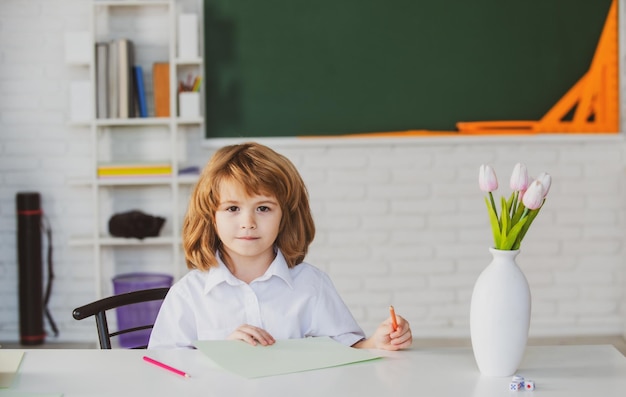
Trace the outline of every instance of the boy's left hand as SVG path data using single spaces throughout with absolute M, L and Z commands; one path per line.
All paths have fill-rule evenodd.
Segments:
M 374 335 L 376 348 L 387 350 L 398 350 L 410 347 L 412 343 L 412 334 L 409 323 L 406 319 L 396 314 L 397 324 L 397 328 L 394 332 L 391 317 L 387 319 L 379 326 Z
M 391 317 L 382 322 L 372 336 L 353 345 L 353 347 L 360 348 L 373 348 L 394 351 L 409 348 L 412 343 L 412 335 L 409 323 L 406 319 L 396 314 L 397 323 L 398 327 L 394 332 Z

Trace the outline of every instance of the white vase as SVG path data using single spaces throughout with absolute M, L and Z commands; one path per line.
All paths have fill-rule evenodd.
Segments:
M 492 261 L 481 273 L 475 283 L 471 300 L 470 317 L 470 325 L 471 339 L 474 356 L 478 367 L 481 373 L 488 376 L 511 376 L 516 372 L 523 358 L 528 338 L 531 309 L 531 299 L 529 286 L 527 280 L 515 260 L 520 250 L 500 250 L 489 248 L 492 255 Z

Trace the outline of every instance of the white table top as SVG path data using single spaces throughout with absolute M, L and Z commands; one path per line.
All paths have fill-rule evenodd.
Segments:
M 485 377 L 479 373 L 470 348 L 420 348 L 417 340 L 413 349 L 400 352 L 385 352 L 383 359 L 326 369 L 254 379 L 247 379 L 218 368 L 198 350 L 105 350 L 27 349 L 18 373 L 10 389 L 0 389 L 0 396 L 9 391 L 36 393 L 55 393 L 66 397 L 81 396 L 259 396 L 278 397 L 292 395 L 300 397 L 355 396 L 474 396 L 478 397 L 503 396 L 519 393 L 528 397 L 559 396 L 575 397 L 584 396 L 622 397 L 626 395 L 626 358 L 612 346 L 605 345 L 585 346 L 528 346 L 518 374 L 535 381 L 536 387 L 534 391 L 509 392 L 510 377 Z M 189 379 L 142 361 L 144 354 L 191 374 Z

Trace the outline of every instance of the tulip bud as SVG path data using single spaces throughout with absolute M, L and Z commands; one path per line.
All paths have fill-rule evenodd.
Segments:
M 527 189 L 529 183 L 527 169 L 525 165 L 521 163 L 517 163 L 514 168 L 510 181 L 510 188 L 514 191 L 523 191 Z
M 536 178 L 542 183 L 544 190 L 544 198 L 548 193 L 550 189 L 551 183 L 551 177 L 548 173 L 543 172 Z
M 488 165 L 481 165 L 479 172 L 479 185 L 480 189 L 484 192 L 493 192 L 498 188 L 498 184 L 496 175 L 494 170 Z
M 524 194 L 522 199 L 524 206 L 530 210 L 534 210 L 540 208 L 543 203 L 544 197 L 544 188 L 542 184 L 539 180 L 534 180 L 530 185 Z

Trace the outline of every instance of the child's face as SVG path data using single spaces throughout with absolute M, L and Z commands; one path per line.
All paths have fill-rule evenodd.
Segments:
M 260 263 L 269 264 L 274 256 L 273 245 L 278 235 L 282 214 L 281 208 L 275 197 L 262 195 L 247 196 L 244 190 L 236 184 L 229 182 L 222 182 L 220 188 L 220 202 L 215 215 L 217 233 L 223 245 L 223 249 L 227 251 L 235 265 L 239 263 Z

